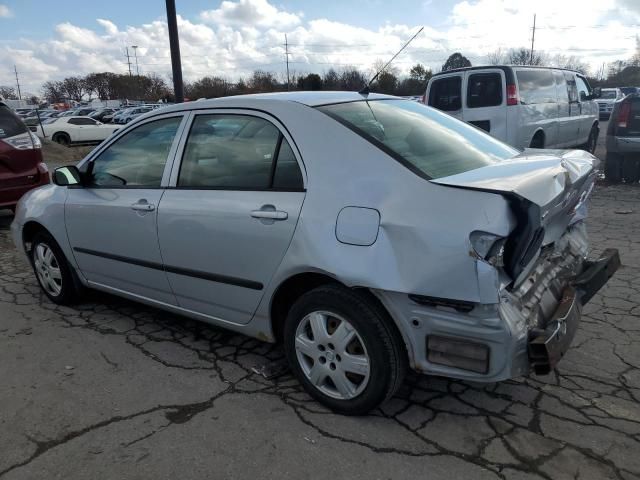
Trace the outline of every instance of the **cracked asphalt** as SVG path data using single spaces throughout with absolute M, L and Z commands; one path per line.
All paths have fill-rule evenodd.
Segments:
M 606 287 L 588 305 L 572 349 L 551 375 L 485 385 L 410 374 L 397 396 L 368 417 L 351 418 L 334 415 L 311 400 L 288 373 L 270 382 L 252 372 L 252 367 L 283 358 L 280 348 L 95 291 L 74 308 L 54 306 L 39 290 L 32 272 L 18 257 L 9 238 L 9 216 L 0 214 L 0 479 L 276 478 L 459 479 L 640 479 L 640 186 L 598 186 L 592 198 L 589 228 L 594 254 L 608 247 L 620 248 L 623 265 Z

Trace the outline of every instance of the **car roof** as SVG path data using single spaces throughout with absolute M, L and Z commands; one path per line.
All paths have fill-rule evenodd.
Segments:
M 297 92 L 288 92 L 266 93 L 231 96 L 217 98 L 171 105 L 162 108 L 162 114 L 178 111 L 223 107 L 234 108 L 250 107 L 257 100 L 261 101 L 280 102 L 293 102 L 303 104 L 312 107 L 331 104 L 359 101 L 367 99 L 372 100 L 388 99 L 405 100 L 401 98 L 393 96 L 373 93 L 365 96 L 356 92 L 340 91 L 301 91 Z
M 565 71 L 575 73 L 580 75 L 584 75 L 583 74 L 575 70 L 565 68 L 555 67 L 540 66 L 526 65 L 513 65 L 506 64 L 502 65 L 481 65 L 477 66 L 465 67 L 438 72 L 433 75 L 432 78 L 443 75 L 454 73 L 459 73 L 467 71 L 490 69 L 499 69 L 512 71 L 513 68 L 524 69 L 522 68 L 531 69 L 558 70 Z

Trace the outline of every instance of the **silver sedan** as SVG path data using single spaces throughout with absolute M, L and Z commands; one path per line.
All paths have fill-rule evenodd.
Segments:
M 232 97 L 178 105 L 147 113 L 109 138 L 77 165 L 56 170 L 53 184 L 30 192 L 20 201 L 12 227 L 15 244 L 29 259 L 44 293 L 55 303 L 73 303 L 85 287 L 102 290 L 272 342 L 282 342 L 293 372 L 311 395 L 336 412 L 362 415 L 392 396 L 401 384 L 407 366 L 419 372 L 490 383 L 522 375 L 548 373 L 569 347 L 578 325 L 582 307 L 620 265 L 616 250 L 608 250 L 596 261 L 585 260 L 588 247 L 584 224 L 587 198 L 594 184 L 596 158 L 583 151 L 517 151 L 467 124 L 418 103 L 393 97 L 342 92 L 299 93 Z

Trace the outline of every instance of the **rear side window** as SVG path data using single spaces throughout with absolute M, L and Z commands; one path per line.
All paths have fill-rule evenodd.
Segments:
M 486 73 L 472 74 L 468 77 L 467 88 L 467 107 L 471 108 L 475 108 L 497 106 L 502 104 L 502 79 L 501 74 L 497 73 Z
M 568 95 L 567 83 L 563 74 L 561 71 L 553 71 L 554 81 L 555 79 L 557 97 L 558 99 L 558 103 L 567 103 L 569 98 Z
M 555 84 L 552 71 L 548 70 L 517 70 L 516 73 L 520 96 L 520 102 L 523 104 L 557 103 L 557 96 Z
M 453 111 L 460 110 L 462 106 L 461 97 L 461 76 L 453 76 L 444 78 L 433 80 L 430 89 L 428 105 L 443 111 Z
M 380 100 L 376 101 L 362 101 L 322 106 L 318 108 L 362 137 L 370 142 L 420 176 L 428 178 L 440 178 L 464 172 L 496 163 L 515 156 L 518 151 L 471 126 L 448 115 L 427 107 L 419 103 L 405 100 Z
M 27 132 L 27 128 L 23 121 L 8 107 L 2 105 L 0 108 L 0 139 L 16 136 Z
M 249 190 L 282 189 L 302 189 L 302 175 L 293 151 L 276 126 L 262 118 L 245 115 L 213 115 L 198 115 L 194 121 L 184 151 L 178 181 L 178 187 Z
M 96 125 L 96 121 L 88 117 L 84 117 L 82 118 L 73 118 L 68 120 L 69 125 L 70 124 L 77 125 Z

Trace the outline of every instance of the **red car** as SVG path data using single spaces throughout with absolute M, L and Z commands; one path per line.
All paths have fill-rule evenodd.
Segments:
M 47 167 L 43 162 L 40 139 L 35 135 L 31 133 L 22 120 L 5 104 L 0 101 L 0 209 L 5 208 L 13 209 L 23 194 L 32 189 L 50 183 L 50 177 Z

